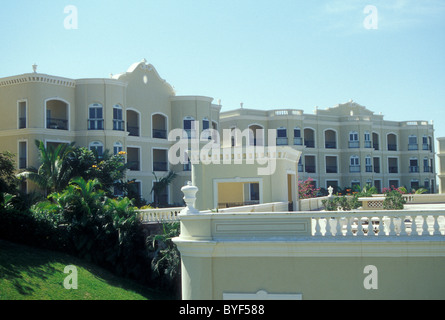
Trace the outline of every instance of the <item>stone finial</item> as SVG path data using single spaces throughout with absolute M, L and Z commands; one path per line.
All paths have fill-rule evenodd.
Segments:
M 184 208 L 181 212 L 181 214 L 186 215 L 194 214 L 198 214 L 201 212 L 195 208 L 194 207 L 196 199 L 196 193 L 198 192 L 198 188 L 195 186 L 193 186 L 191 181 L 189 181 L 186 186 L 182 187 L 181 190 L 184 194 L 184 198 L 183 198 L 186 204 L 186 208 Z
M 37 69 L 38 65 L 37 64 L 33 64 L 32 69 L 33 67 L 33 72 L 36 73 L 37 73 Z

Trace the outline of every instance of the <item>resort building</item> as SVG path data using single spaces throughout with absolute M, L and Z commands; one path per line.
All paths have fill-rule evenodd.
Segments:
M 316 109 L 314 114 L 306 114 L 302 110 L 286 109 L 264 111 L 241 108 L 220 114 L 220 129 L 251 129 L 252 133 L 247 143 L 251 145 L 276 143 L 277 146 L 290 146 L 302 152 L 298 167 L 300 181 L 312 177 L 316 186 L 326 189 L 330 186 L 343 188 L 347 187 L 371 185 L 376 186 L 380 191 L 384 188 L 404 186 L 409 189 L 424 187 L 434 194 L 436 184 L 434 140 L 434 131 L 433 124 L 426 121 L 404 121 L 400 122 L 384 120 L 383 115 L 377 114 L 354 102 L 350 101 L 325 110 Z M 276 129 L 276 141 L 269 141 L 268 132 Z M 235 146 L 235 138 L 231 142 Z
M 352 101 L 324 110 L 316 110 L 314 114 L 306 114 L 301 110 L 278 110 L 266 111 L 241 108 L 221 113 L 221 103 L 214 103 L 214 98 L 201 96 L 177 96 L 172 86 L 160 77 L 154 67 L 144 60 L 130 66 L 127 72 L 106 78 L 71 79 L 39 73 L 35 65 L 32 73 L 0 78 L 0 106 L 2 113 L 0 120 L 0 150 L 15 153 L 18 170 L 39 165 L 38 151 L 34 144 L 34 140 L 43 140 L 47 146 L 75 142 L 76 145 L 98 150 L 99 155 L 107 149 L 115 153 L 126 151 L 126 161 L 132 164 L 127 174 L 129 180 L 135 179 L 140 195 L 149 202 L 153 201 L 152 188 L 157 179 L 171 170 L 179 175 L 162 197 L 161 202 L 183 206 L 181 187 L 192 179 L 191 163 L 172 164 L 168 156 L 168 150 L 177 142 L 167 139 L 172 129 L 183 129 L 188 138 L 193 138 L 195 125 L 199 124 L 200 132 L 214 128 L 222 136 L 223 129 L 252 129 L 252 133 L 245 145 L 249 146 L 270 145 L 285 146 L 299 152 L 295 172 L 289 170 L 292 180 L 312 178 L 318 187 L 342 187 L 371 184 L 380 189 L 391 186 L 404 186 L 415 189 L 422 186 L 435 193 L 434 136 L 433 125 L 425 121 L 391 122 Z M 237 186 L 244 190 L 245 196 L 235 202 L 259 202 L 263 199 L 273 200 L 259 193 L 259 186 L 250 180 L 248 186 Z M 276 130 L 276 141 L 268 142 L 270 129 Z M 286 192 L 295 192 L 295 182 L 289 182 Z M 194 175 L 205 179 L 206 173 L 202 169 Z M 233 138 L 226 147 L 231 147 L 238 142 Z M 231 179 L 224 171 L 224 179 Z M 219 179 L 215 172 L 211 179 Z M 190 156 L 184 153 L 184 161 Z M 218 204 L 217 198 L 210 203 Z M 216 191 L 205 190 L 211 194 Z M 285 197 L 293 200 L 291 195 Z M 30 185 L 22 187 L 30 189 Z M 207 142 L 201 141 L 201 146 Z
M 0 119 L 0 151 L 8 150 L 16 155 L 17 170 L 39 165 L 38 151 L 34 143 L 35 139 L 44 141 L 47 146 L 75 142 L 77 146 L 93 148 L 100 153 L 107 149 L 115 153 L 125 150 L 127 161 L 132 165 L 126 177 L 130 180 L 135 179 L 141 196 L 149 202 L 153 200 L 152 187 L 156 180 L 154 176 L 161 177 L 171 169 L 179 175 L 160 200 L 172 204 L 183 204 L 180 188 L 191 178 L 191 166 L 186 164 L 171 165 L 168 160 L 168 150 L 174 142 L 168 142 L 168 131 L 174 128 L 189 128 L 192 120 L 199 121 L 204 128 L 209 127 L 217 128 L 219 121 L 220 106 L 212 103 L 213 98 L 198 96 L 177 96 L 172 86 L 162 79 L 154 68 L 144 60 L 131 66 L 127 72 L 107 78 L 95 79 L 70 79 L 38 73 L 35 65 L 34 72 L 0 79 L 0 107 L 3 115 Z

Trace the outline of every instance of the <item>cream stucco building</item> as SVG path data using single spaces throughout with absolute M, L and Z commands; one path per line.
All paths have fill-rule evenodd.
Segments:
M 17 169 L 39 165 L 38 152 L 33 140 L 43 140 L 46 145 L 75 142 L 77 146 L 92 147 L 102 153 L 106 148 L 112 152 L 126 151 L 127 161 L 132 164 L 126 178 L 136 180 L 140 195 L 149 202 L 153 200 L 151 191 L 155 178 L 153 172 L 159 177 L 172 169 L 179 175 L 163 197 L 170 204 L 183 205 L 181 188 L 187 181 L 192 180 L 191 165 L 186 163 L 172 165 L 168 157 L 168 151 L 176 142 L 167 140 L 171 129 L 184 129 L 189 136 L 193 134 L 192 122 L 196 121 L 202 130 L 213 128 L 222 133 L 223 129 L 253 129 L 252 137 L 245 144 L 262 145 L 268 142 L 268 130 L 277 131 L 276 145 L 280 147 L 285 146 L 301 153 L 301 160 L 296 169 L 288 171 L 295 178 L 304 179 L 311 176 L 319 187 L 374 184 L 379 188 L 404 185 L 410 187 L 427 186 L 433 193 L 435 188 L 434 143 L 434 125 L 424 121 L 399 122 L 389 121 L 353 101 L 324 110 L 316 110 L 314 114 L 306 114 L 301 110 L 276 110 L 266 111 L 241 108 L 221 113 L 221 103 L 214 103 L 214 98 L 201 96 L 177 96 L 172 86 L 163 80 L 152 65 L 144 60 L 134 64 L 124 73 L 105 78 L 71 79 L 39 73 L 35 67 L 32 73 L 0 78 L 0 106 L 2 113 L 0 120 L 0 150 L 9 150 L 16 155 Z M 269 197 L 258 195 L 258 186 L 252 183 L 244 197 L 234 200 L 241 203 L 247 200 L 260 201 Z M 231 179 L 221 166 L 214 165 L 205 169 L 213 179 Z M 288 191 L 296 192 L 294 183 L 289 183 Z M 202 172 L 195 174 L 196 179 L 206 179 Z M 219 204 L 218 199 L 212 199 L 210 203 Z M 263 135 L 254 129 L 264 129 Z M 263 185 L 262 191 L 271 187 Z M 286 194 L 286 198 L 293 199 L 291 195 Z
M 270 144 L 268 133 L 271 129 L 276 131 L 277 136 L 276 146 L 289 146 L 302 152 L 298 169 L 301 181 L 312 177 L 317 187 L 326 188 L 330 186 L 349 187 L 370 184 L 380 189 L 392 186 L 404 186 L 410 189 L 417 189 L 422 186 L 434 193 L 436 184 L 435 173 L 434 125 L 426 121 L 386 121 L 382 114 L 377 114 L 354 102 L 350 101 L 325 110 L 318 109 L 312 114 L 303 113 L 303 110 L 285 109 L 264 111 L 243 108 L 220 113 L 220 130 L 238 128 L 242 131 L 249 128 L 258 133 L 251 136 L 247 144 Z
M 159 177 L 169 170 L 176 171 L 178 177 L 163 196 L 165 201 L 171 204 L 183 204 L 179 190 L 191 176 L 189 165 L 183 164 L 172 166 L 168 160 L 168 150 L 173 143 L 168 140 L 168 132 L 173 128 L 181 128 L 192 120 L 201 122 L 203 126 L 216 127 L 219 122 L 220 106 L 213 103 L 213 98 L 200 96 L 177 96 L 172 86 L 160 77 L 155 68 L 144 61 L 131 65 L 127 72 L 107 78 L 87 79 L 69 79 L 35 72 L 0 79 L 0 106 L 3 114 L 0 120 L 0 149 L 10 151 L 16 155 L 17 169 L 21 169 L 31 166 L 38 167 L 38 152 L 33 140 L 43 140 L 46 145 L 75 142 L 77 146 L 96 148 L 100 153 L 107 149 L 113 152 L 126 151 L 127 161 L 132 163 L 127 179 L 135 179 L 142 197 L 149 201 L 152 200 L 151 188 L 155 180 L 153 172 Z

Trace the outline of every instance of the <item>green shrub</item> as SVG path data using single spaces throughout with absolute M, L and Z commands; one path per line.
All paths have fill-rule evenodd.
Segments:
M 355 195 L 351 197 L 341 196 L 343 197 L 332 197 L 326 200 L 322 200 L 322 203 L 325 208 L 326 211 L 338 211 L 336 210 L 348 211 L 356 209 L 360 207 L 362 202 L 358 201 L 358 197 L 359 196 Z
M 404 209 L 404 205 L 406 201 L 403 197 L 402 193 L 396 190 L 390 190 L 392 191 L 387 191 L 385 194 L 385 198 L 383 202 L 383 208 L 386 210 L 400 210 Z

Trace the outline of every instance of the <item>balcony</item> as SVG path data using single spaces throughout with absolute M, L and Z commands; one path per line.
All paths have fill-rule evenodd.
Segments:
M 288 138 L 286 137 L 277 137 L 276 141 L 276 145 L 279 146 L 284 146 L 288 145 Z
M 305 138 L 304 145 L 308 148 L 315 148 L 315 141 L 313 140 L 306 140 Z
M 167 131 L 165 130 L 157 129 L 153 129 L 152 132 L 153 138 L 162 139 L 167 139 Z
M 137 137 L 140 136 L 139 129 L 139 127 L 137 126 L 129 126 L 127 122 L 127 132 L 129 132 L 129 136 L 133 136 Z
M 372 148 L 373 146 L 372 142 L 367 140 L 365 140 L 364 143 L 364 148 Z
M 19 129 L 23 129 L 26 128 L 27 124 L 26 125 L 27 120 L 26 117 L 20 117 L 19 120 Z
M 119 131 L 123 131 L 125 130 L 124 125 L 124 121 L 122 120 L 118 120 L 114 119 L 113 122 L 113 130 Z
M 316 166 L 314 165 L 305 165 L 305 172 L 308 173 L 316 173 Z
M 166 162 L 153 162 L 153 171 L 157 171 L 164 172 L 168 171 L 168 163 Z
M 360 173 L 361 169 L 360 165 L 352 165 L 354 166 L 350 166 L 349 172 L 352 173 Z
M 409 173 L 418 173 L 419 171 L 419 166 L 409 166 Z
M 365 172 L 369 173 L 373 172 L 373 166 L 371 165 L 366 165 L 365 168 Z
M 413 151 L 418 150 L 418 144 L 408 144 L 408 149 L 409 151 Z
M 67 130 L 68 130 L 68 120 L 64 119 L 52 118 L 47 118 L 47 129 Z
M 300 137 L 294 137 L 294 145 L 303 145 L 303 139 Z
M 88 130 L 104 130 L 104 120 L 102 119 L 92 119 L 88 120 Z
M 326 173 L 338 173 L 338 169 L 337 166 L 326 166 Z
M 432 173 L 433 172 L 433 168 L 430 166 L 424 166 L 424 172 L 427 173 Z
M 397 145 L 395 144 L 388 144 L 388 151 L 397 151 Z
M 325 144 L 325 148 L 328 149 L 336 149 L 337 147 L 336 141 L 326 141 Z
M 349 141 L 348 145 L 350 149 L 351 148 L 360 148 L 360 142 L 358 141 Z
M 59 100 L 47 100 L 46 103 L 46 108 L 45 112 L 46 116 L 46 129 L 65 130 L 69 130 L 69 115 L 68 108 L 69 110 L 68 104 L 63 101 Z
M 388 169 L 388 172 L 394 174 L 394 173 L 398 173 L 398 167 L 394 166 L 390 166 Z

